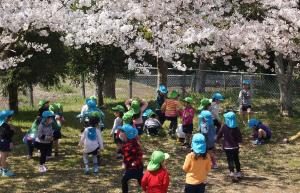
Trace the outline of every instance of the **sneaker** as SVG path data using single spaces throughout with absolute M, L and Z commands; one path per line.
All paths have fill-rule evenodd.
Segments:
M 43 167 L 43 171 L 46 172 L 47 170 L 46 166 L 45 165 L 41 166 Z
M 53 156 L 47 156 L 46 159 L 47 160 L 53 159 L 55 157 Z
M 14 173 L 8 169 L 2 169 L 2 176 L 5 177 L 9 177 L 14 176 Z
M 232 182 L 238 182 L 238 179 L 233 172 L 230 172 L 229 175 L 230 179 L 231 177 Z
M 27 155 L 27 159 L 32 159 L 32 156 L 31 155 Z
M 242 172 L 238 172 L 234 175 L 238 178 L 242 178 L 244 176 Z
M 88 175 L 90 171 L 89 172 L 89 168 L 85 168 L 84 170 L 84 174 L 87 175 Z
M 211 168 L 212 169 L 218 169 L 218 165 L 217 164 L 213 164 Z
M 93 171 L 95 174 L 99 172 L 99 167 L 97 166 L 95 166 L 93 170 Z
M 47 169 L 46 168 L 44 165 L 40 165 L 39 168 L 40 173 L 45 173 Z
M 229 175 L 229 177 L 234 177 L 236 175 L 232 172 L 230 172 Z

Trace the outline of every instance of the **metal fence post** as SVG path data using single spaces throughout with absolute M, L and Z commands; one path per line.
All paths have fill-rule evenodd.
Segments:
M 241 73 L 240 80 L 240 86 L 242 89 L 244 77 L 243 73 Z
M 132 84 L 132 79 L 130 76 L 129 81 L 129 98 L 132 98 L 132 90 L 133 82 Z
M 226 91 L 226 82 L 225 73 L 223 73 L 223 81 L 224 91 Z
M 186 94 L 186 71 L 183 71 L 183 76 L 182 83 L 181 88 L 182 86 L 182 94 L 184 98 Z

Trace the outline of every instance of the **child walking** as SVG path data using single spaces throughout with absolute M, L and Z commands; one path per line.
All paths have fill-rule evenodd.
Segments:
M 253 130 L 252 134 L 254 142 L 253 143 L 257 145 L 261 145 L 267 142 L 271 139 L 272 134 L 271 129 L 260 121 L 255 119 L 250 119 L 248 124 L 249 128 L 251 128 Z
M 129 99 L 125 102 L 125 107 L 126 105 L 127 109 L 132 111 L 133 113 L 133 126 L 138 130 L 138 134 L 139 136 L 143 134 L 144 123 L 143 120 L 142 116 L 143 112 L 147 109 L 148 105 L 148 102 L 144 100 L 138 101 L 140 100 L 133 99 L 135 100 Z
M 194 110 L 192 106 L 193 100 L 191 97 L 187 97 L 183 100 L 184 102 L 184 109 L 183 111 L 179 111 L 179 113 L 182 119 L 182 127 L 183 131 L 185 134 L 185 140 L 184 145 L 188 148 L 192 147 L 191 146 L 191 141 L 193 130 L 193 120 L 195 111 Z
M 125 109 L 122 105 L 118 105 L 112 108 L 115 118 L 113 126 L 111 131 L 111 135 L 113 135 L 114 142 L 117 146 L 117 158 L 122 158 L 121 151 L 121 144 L 122 142 L 119 137 L 120 130 L 118 129 L 123 125 L 123 121 L 122 119 L 124 111 L 125 113 Z
M 222 125 L 222 121 L 219 115 L 220 113 L 220 103 L 224 100 L 224 96 L 220 93 L 217 92 L 213 94 L 212 98 L 212 102 L 209 110 L 211 111 L 213 118 L 214 125 L 216 129 L 216 132 L 217 134 Z
M 138 182 L 140 186 L 143 175 L 143 164 L 142 159 L 143 155 L 142 150 L 139 144 L 137 139 L 138 133 L 137 129 L 128 124 L 124 124 L 120 129 L 120 138 L 123 142 L 122 146 L 123 162 L 123 166 L 125 170 L 122 179 L 122 192 L 124 193 L 128 193 L 128 181 L 131 179 L 136 179 Z
M 94 174 L 99 172 L 98 159 L 97 155 L 99 150 L 103 150 L 104 148 L 103 141 L 101 133 L 101 130 L 96 127 L 99 125 L 100 112 L 91 112 L 89 115 L 89 127 L 85 128 L 80 140 L 79 145 L 83 147 L 83 160 L 85 167 L 84 172 L 85 174 L 89 174 L 90 170 L 89 165 L 89 155 L 92 155 L 93 159 L 93 170 Z
M 37 137 L 35 143 L 37 144 L 36 145 L 40 151 L 40 159 L 39 164 L 40 162 L 39 170 L 41 173 L 45 173 L 47 170 L 46 165 L 45 167 L 47 153 L 49 152 L 51 148 L 51 144 L 53 141 L 53 131 L 52 126 L 53 118 L 54 114 L 50 111 L 44 111 L 42 114 L 42 118 L 41 122 L 38 127 Z
M 156 105 L 156 109 L 155 111 L 159 118 L 159 120 L 162 126 L 164 123 L 165 119 L 165 115 L 161 110 L 161 108 L 166 99 L 166 97 L 168 93 L 168 92 L 167 88 L 163 85 L 161 84 L 159 87 L 158 91 L 157 92 Z
M 152 111 L 150 112 L 149 113 L 148 118 L 145 123 L 144 127 L 148 134 L 149 135 L 154 136 L 152 135 L 157 135 L 161 127 L 161 124 L 157 118 L 157 115 Z
M 13 113 L 14 115 L 14 111 L 6 110 L 0 112 L 0 172 L 3 177 L 10 177 L 14 175 L 14 173 L 10 170 L 8 169 L 7 158 L 9 156 L 9 152 L 11 151 L 13 147 L 12 138 L 14 134 L 14 131 L 8 123 L 12 118 Z
M 178 94 L 177 90 L 173 90 L 165 101 L 161 108 L 162 112 L 165 114 L 166 120 L 170 121 L 171 122 L 169 126 L 169 134 L 172 138 L 176 138 L 175 133 L 178 123 L 178 119 L 177 121 L 179 107 L 180 105 L 178 101 L 179 93 Z
M 209 154 L 206 153 L 206 144 L 204 135 L 198 133 L 193 136 L 192 141 L 192 152 L 187 155 L 185 159 L 185 161 L 183 167 L 184 172 L 186 172 L 186 178 L 185 193 L 204 193 L 207 180 L 207 176 L 209 172 L 211 169 L 211 162 Z
M 243 124 L 246 124 L 250 118 L 251 112 L 251 101 L 252 95 L 250 91 L 250 80 L 243 80 L 243 87 L 239 94 L 240 109 L 239 110 L 241 115 L 242 113 Z M 246 119 L 246 115 L 247 113 L 247 117 Z
M 210 156 L 212 163 L 212 167 L 213 169 L 217 169 L 218 168 L 216 159 L 215 154 L 215 146 L 216 130 L 213 123 L 212 116 L 211 112 L 207 110 L 203 110 L 199 115 L 199 128 L 201 133 L 205 136 L 206 142 L 207 151 Z
M 229 171 L 229 175 L 232 179 L 232 181 L 237 181 L 239 177 L 240 178 L 242 177 L 241 168 L 239 158 L 239 145 L 242 141 L 242 136 L 240 130 L 237 125 L 236 118 L 236 116 L 234 112 L 229 112 L 224 114 L 225 122 L 225 123 L 221 128 L 217 136 L 217 140 L 221 139 L 222 137 L 224 138 L 223 143 L 223 148 L 226 154 L 227 158 L 228 165 Z M 236 169 L 236 173 L 234 173 L 234 169 Z
M 63 106 L 59 103 L 54 103 L 49 106 L 49 110 L 53 112 L 55 116 L 54 115 L 53 126 L 53 131 L 54 129 L 53 136 L 53 142 L 55 153 L 54 155 L 57 157 L 59 153 L 59 140 L 60 140 L 62 136 L 61 131 L 62 123 L 64 122 L 64 118 L 62 114 L 63 112 Z M 50 154 L 51 156 L 51 153 Z
M 143 191 L 147 193 L 167 193 L 169 184 L 169 176 L 168 172 L 166 168 L 166 160 L 169 159 L 169 154 L 165 153 L 161 151 L 154 151 L 151 156 L 150 162 L 149 163 L 147 167 L 147 170 L 144 175 L 141 183 Z

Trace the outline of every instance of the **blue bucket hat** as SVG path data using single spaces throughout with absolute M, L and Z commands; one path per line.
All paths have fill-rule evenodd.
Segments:
M 213 121 L 212 114 L 211 112 L 207 110 L 203 110 L 199 115 L 199 123 L 200 125 L 204 123 L 204 122 L 208 125 L 213 125 Z
M 250 128 L 254 128 L 253 127 L 258 125 L 260 122 L 259 120 L 255 119 L 250 119 L 248 123 L 248 127 Z
M 53 117 L 54 115 L 55 114 L 51 111 L 44 111 L 42 114 L 43 119 L 44 118 Z
M 249 80 L 243 80 L 243 82 L 241 83 L 249 85 L 251 84 L 251 81 Z
M 138 130 L 130 125 L 131 124 L 126 124 L 124 125 L 119 129 L 124 132 L 129 140 L 130 140 L 134 138 L 138 135 Z
M 86 105 L 90 108 L 95 108 L 97 105 L 95 101 L 95 100 L 89 98 L 87 99 L 86 100 Z
M 225 113 L 224 116 L 225 120 L 225 124 L 230 128 L 235 128 L 237 127 L 236 114 L 233 112 L 227 112 L 229 113 Z
M 218 100 L 223 101 L 224 99 L 224 97 L 221 93 L 217 92 L 213 94 L 212 99 L 214 100 Z
M 192 141 L 191 147 L 193 151 L 197 154 L 202 154 L 206 152 L 206 147 L 205 136 L 203 134 L 199 133 L 198 133 L 193 136 Z
M 153 111 L 152 109 L 147 109 L 147 111 L 146 109 L 142 115 L 143 117 L 147 117 L 154 112 Z
M 158 87 L 160 88 L 158 89 L 161 93 L 165 94 L 169 93 L 168 92 L 167 88 L 163 85 L 162 84 Z
M 4 125 L 2 124 L 6 122 L 6 118 L 13 115 L 14 113 L 14 111 L 10 110 L 4 110 L 0 112 L 0 126 Z

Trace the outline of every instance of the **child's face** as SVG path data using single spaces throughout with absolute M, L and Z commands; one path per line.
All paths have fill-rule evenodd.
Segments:
M 45 103 L 44 107 L 47 108 L 49 108 L 49 102 L 47 103 Z
M 249 89 L 249 85 L 245 84 L 243 84 L 243 89 L 248 90 Z
M 216 105 L 217 104 L 220 104 L 222 102 L 219 100 L 215 100 Z
M 8 116 L 10 117 L 7 117 L 6 122 L 10 122 L 12 120 L 12 116 Z
M 161 164 L 163 168 L 166 168 L 167 166 L 167 160 L 164 160 Z
M 115 117 L 119 117 L 120 113 L 119 115 L 119 112 L 113 112 Z
M 52 117 L 48 117 L 46 120 L 46 122 L 48 125 L 52 123 Z

